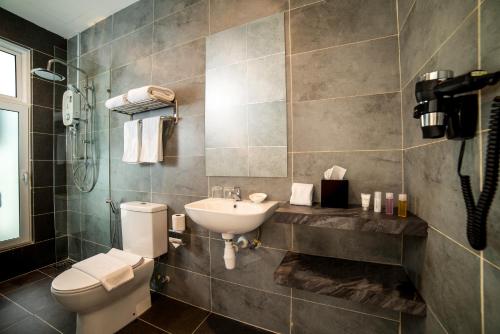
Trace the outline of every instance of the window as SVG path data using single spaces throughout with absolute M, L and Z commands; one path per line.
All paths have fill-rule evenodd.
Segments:
M 16 97 L 16 55 L 8 53 L 1 49 L 0 50 L 0 73 L 2 74 L 0 77 L 0 94 L 9 96 Z
M 10 42 L 0 39 L 0 176 L 0 235 L 0 250 L 17 246 L 31 242 L 31 209 L 29 175 L 29 133 L 30 79 L 30 51 Z

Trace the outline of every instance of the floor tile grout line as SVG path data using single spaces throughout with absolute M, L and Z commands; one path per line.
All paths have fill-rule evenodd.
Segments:
M 143 319 L 139 317 L 135 318 L 139 321 L 141 321 L 161 331 L 169 334 L 173 334 L 172 333 L 162 328 L 147 321 Z
M 252 324 L 248 322 L 232 317 L 228 315 L 223 314 L 218 312 L 210 312 L 215 315 L 216 315 L 232 320 L 239 322 L 252 327 L 264 330 L 271 333 L 279 334 L 281 334 L 277 332 L 270 329 L 265 328 L 258 325 Z M 239 333 L 234 333 L 237 334 Z
M 0 292 L 0 296 L 4 298 L 13 304 L 24 310 L 26 312 L 32 316 L 36 318 L 40 321 L 46 324 L 50 327 L 57 331 L 57 332 L 62 334 L 63 332 L 58 329 L 48 322 L 36 314 L 32 312 L 20 304 L 11 299 L 5 295 L 1 293 Z
M 176 297 L 174 297 L 163 292 L 162 291 L 152 290 L 154 292 L 164 297 L 166 297 L 174 300 L 191 306 L 196 308 L 200 309 L 209 313 L 211 313 L 211 311 L 205 308 L 194 304 L 180 299 Z
M 193 331 L 192 334 L 195 334 L 196 332 L 203 324 L 208 318 L 211 314 L 211 312 L 209 312 L 205 317 L 198 325 Z
M 22 276 L 30 274 L 35 272 L 39 272 L 47 276 L 45 273 L 39 271 L 39 269 L 47 267 L 53 264 L 49 264 L 49 265 L 38 268 L 15 276 L 2 281 L 0 281 L 0 284 L 2 284 L 14 279 L 20 278 Z M 35 280 L 37 281 L 33 281 L 33 283 L 39 281 L 39 280 Z M 45 279 L 45 277 L 41 279 L 40 280 Z M 47 239 L 50 240 L 52 239 Z M 21 246 L 20 248 L 22 248 Z M 1 295 L 1 291 L 0 293 Z

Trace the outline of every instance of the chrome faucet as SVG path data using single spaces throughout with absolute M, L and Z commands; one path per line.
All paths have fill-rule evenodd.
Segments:
M 236 201 L 241 201 L 241 191 L 240 187 L 236 187 L 236 185 L 230 193 L 231 197 Z

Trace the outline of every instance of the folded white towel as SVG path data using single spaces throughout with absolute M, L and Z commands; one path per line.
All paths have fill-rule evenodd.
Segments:
M 138 103 L 142 102 L 146 100 L 155 99 L 165 102 L 172 102 L 175 97 L 175 93 L 170 89 L 159 86 L 149 85 L 129 90 L 127 94 L 127 100 L 132 103 Z
M 138 163 L 141 149 L 141 127 L 138 119 L 133 121 L 129 121 L 124 123 L 124 148 L 122 160 L 123 162 L 132 163 Z
M 127 264 L 132 267 L 133 267 L 137 264 L 143 259 L 141 256 L 127 252 L 118 249 L 112 248 L 107 254 Z
M 292 186 L 292 194 L 290 200 L 290 204 L 295 205 L 311 206 L 312 204 L 313 192 L 313 184 L 293 183 Z
M 73 264 L 73 268 L 77 269 L 93 277 L 101 282 L 104 288 L 108 291 L 110 291 L 119 286 L 133 279 L 134 275 L 132 267 L 124 262 L 119 260 L 112 256 L 100 253 L 80 262 Z
M 129 103 L 128 99 L 127 98 L 127 94 L 123 94 L 109 99 L 105 101 L 105 106 L 107 109 L 111 109 L 119 107 Z
M 155 117 L 147 118 L 142 120 L 142 136 L 141 149 L 139 161 L 147 163 L 153 163 L 163 161 L 163 150 L 162 139 L 163 123 L 160 116 Z

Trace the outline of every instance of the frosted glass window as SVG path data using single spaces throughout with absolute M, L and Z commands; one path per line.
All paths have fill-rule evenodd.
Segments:
M 16 97 L 16 56 L 14 55 L 0 50 L 0 73 L 2 74 L 0 77 L 0 94 L 9 96 Z
M 0 109 L 0 157 L 2 162 L 0 165 L 0 174 L 2 177 L 0 180 L 0 242 L 20 237 L 20 221 L 19 176 L 19 161 L 18 157 L 19 151 L 19 113 Z

